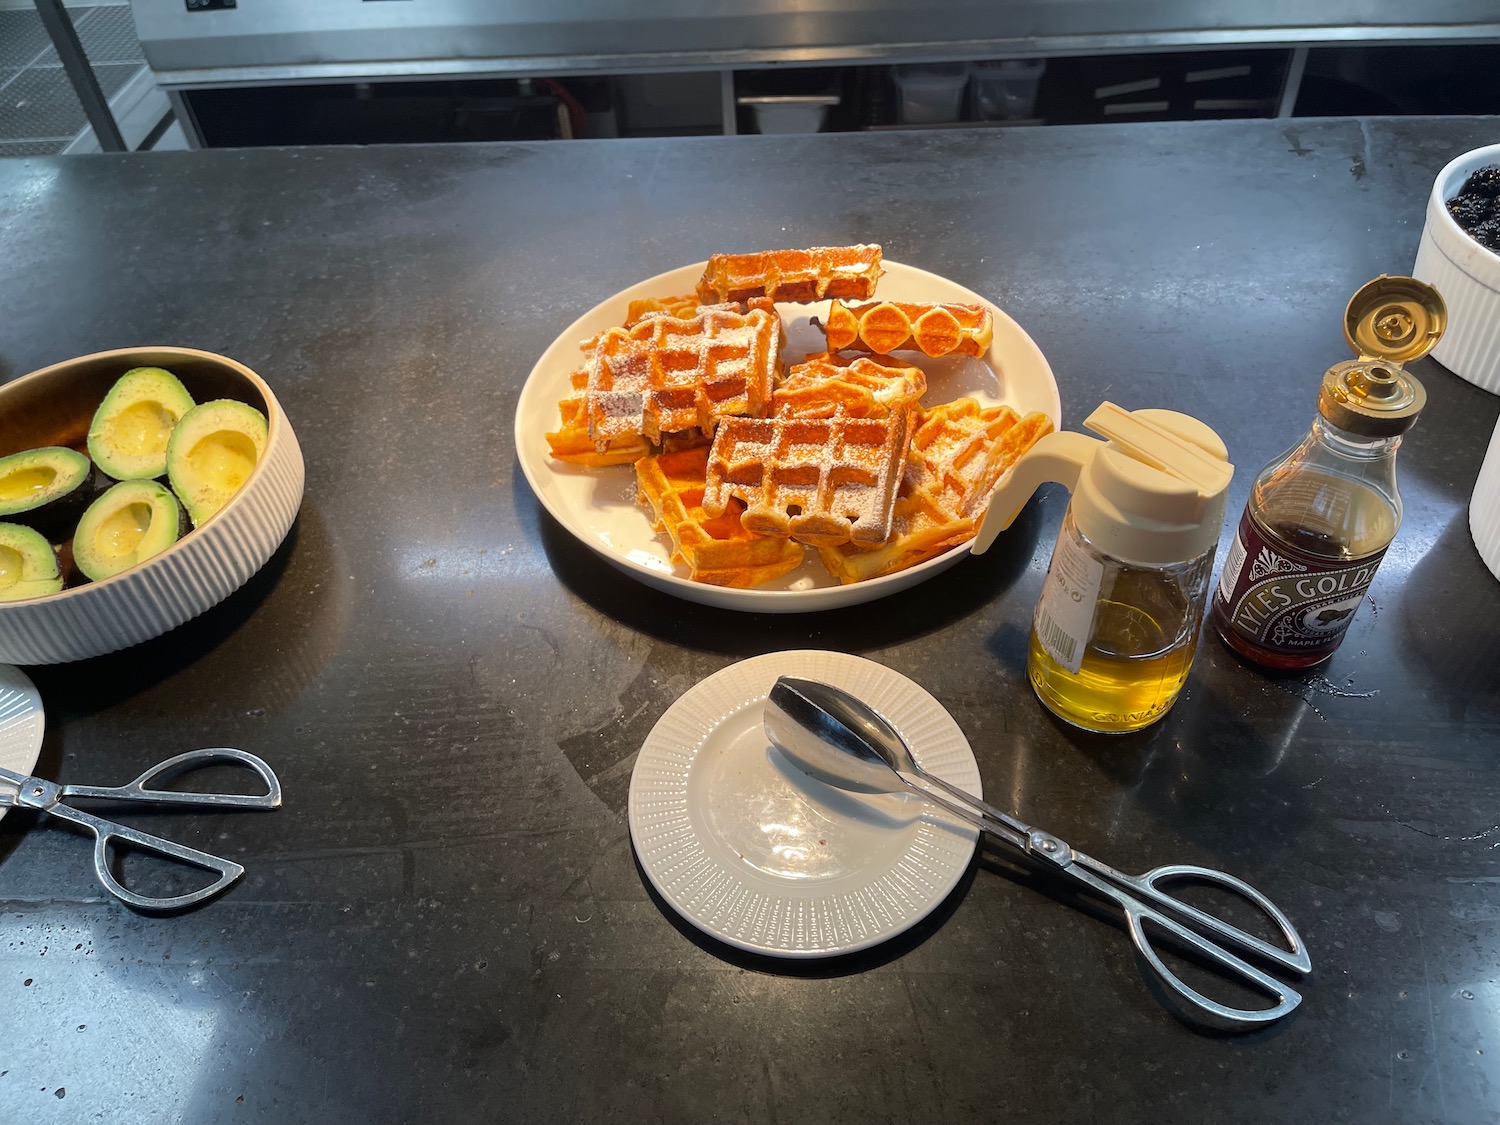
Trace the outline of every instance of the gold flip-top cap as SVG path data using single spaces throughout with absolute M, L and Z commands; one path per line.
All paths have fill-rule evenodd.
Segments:
M 1410 428 L 1425 405 L 1426 393 L 1420 382 L 1404 370 L 1403 364 L 1427 354 L 1443 334 L 1448 316 L 1444 300 L 1433 286 L 1409 277 L 1383 275 L 1358 289 L 1346 308 L 1344 335 L 1359 359 L 1337 364 L 1325 374 L 1318 397 L 1318 410 L 1331 424 L 1352 433 L 1373 437 L 1392 437 Z
M 1367 437 L 1390 437 L 1403 433 L 1414 424 L 1426 401 L 1425 387 L 1396 363 L 1379 360 L 1362 359 L 1338 364 L 1325 373 L 1319 392 L 1318 408 L 1323 417 L 1340 429 Z
M 1447 312 L 1444 300 L 1433 286 L 1410 277 L 1383 275 L 1361 287 L 1346 306 L 1344 332 L 1346 340 L 1360 359 L 1381 359 L 1401 364 L 1425 355 L 1435 346 L 1446 328 Z

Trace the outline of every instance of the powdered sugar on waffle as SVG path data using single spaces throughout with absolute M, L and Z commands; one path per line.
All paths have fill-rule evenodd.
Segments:
M 745 501 L 744 527 L 759 534 L 789 538 L 815 546 L 835 546 L 850 542 L 872 546 L 884 542 L 890 534 L 892 511 L 911 432 L 913 409 L 903 409 L 879 417 L 852 417 L 840 406 L 830 417 L 780 416 L 769 418 L 726 418 L 719 424 L 710 453 L 702 507 L 712 515 L 724 510 L 732 496 Z
M 610 329 L 599 337 L 586 365 L 586 401 L 590 436 L 598 446 L 622 437 L 641 436 L 658 443 L 662 434 L 695 428 L 711 429 L 720 417 L 763 412 L 775 381 L 781 344 L 781 320 L 773 313 L 756 309 L 744 314 L 724 309 L 706 309 L 690 319 L 652 313 L 631 327 Z

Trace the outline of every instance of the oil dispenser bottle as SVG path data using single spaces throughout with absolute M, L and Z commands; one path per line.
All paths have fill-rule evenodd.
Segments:
M 1340 645 L 1401 522 L 1402 508 L 1395 473 L 1395 452 L 1425 404 L 1425 389 L 1401 364 L 1426 354 L 1438 341 L 1446 322 L 1446 308 L 1436 289 L 1409 277 L 1381 277 L 1360 288 L 1345 310 L 1345 338 L 1359 358 L 1334 365 L 1323 377 L 1312 427 L 1296 445 L 1266 466 L 1257 476 L 1213 598 L 1213 623 L 1229 648 L 1254 663 L 1285 669 L 1310 667 L 1329 658 Z
M 1041 701 L 1060 718 L 1086 730 L 1116 734 L 1141 729 L 1165 715 L 1179 695 L 1196 650 L 1216 548 L 1223 521 L 1225 493 L 1233 472 L 1224 444 L 1213 430 L 1198 420 L 1174 411 L 1147 409 L 1130 412 L 1106 401 L 1083 424 L 1107 440 L 1058 431 L 1041 439 L 996 487 L 972 549 L 983 554 L 997 533 L 1010 525 L 1038 486 L 1047 480 L 1063 484 L 1073 493 L 1034 614 L 1028 654 L 1028 678 Z

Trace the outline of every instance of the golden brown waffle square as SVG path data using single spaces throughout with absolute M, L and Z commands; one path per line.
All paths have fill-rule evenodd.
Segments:
M 710 515 L 725 511 L 733 496 L 748 504 L 742 520 L 745 527 L 759 534 L 795 539 L 813 546 L 835 546 L 850 542 L 871 546 L 881 544 L 890 534 L 892 509 L 911 432 L 914 407 L 875 417 L 856 419 L 839 407 L 830 417 L 779 416 L 768 418 L 724 418 L 720 423 L 710 452 L 703 506 Z
M 672 543 L 672 560 L 688 567 L 692 580 L 716 585 L 743 588 L 759 585 L 793 570 L 804 560 L 804 547 L 790 540 L 757 536 L 745 529 L 740 518 L 745 505 L 735 500 L 718 516 L 709 516 L 702 506 L 708 456 L 706 445 L 692 449 L 644 457 L 635 463 L 640 497 L 652 506 L 655 530 L 668 533 Z
M 758 297 L 767 297 L 774 301 L 802 303 L 834 298 L 861 300 L 872 296 L 881 273 L 881 247 L 875 244 L 844 247 L 820 247 L 768 251 L 744 254 L 713 254 L 696 288 L 700 301 L 706 305 L 724 301 L 743 302 Z
M 625 327 L 630 327 L 651 315 L 662 314 L 682 319 L 692 318 L 698 311 L 699 302 L 696 293 L 659 298 L 646 298 L 629 301 Z
M 561 420 L 559 430 L 545 434 L 552 456 L 561 461 L 595 467 L 632 463 L 651 451 L 651 445 L 640 435 L 609 440 L 601 451 L 589 434 L 585 396 L 587 372 L 580 370 L 570 376 L 573 391 L 558 403 Z
M 654 443 L 663 433 L 698 428 L 710 431 L 720 417 L 764 412 L 777 376 L 782 335 L 780 318 L 761 309 L 742 314 L 728 310 L 706 309 L 687 319 L 655 314 L 628 328 L 613 328 L 601 335 L 587 364 L 588 380 L 585 395 L 589 432 L 597 448 L 604 449 L 613 441 L 642 435 Z
M 820 548 L 819 553 L 825 567 L 845 584 L 893 573 L 921 563 L 973 538 L 995 483 L 1036 441 L 1054 428 L 1046 414 L 1034 413 L 1021 418 L 1009 407 L 981 408 L 974 399 L 963 398 L 925 410 L 914 433 L 893 515 L 890 541 L 875 549 Z
M 840 407 L 851 417 L 878 416 L 914 405 L 926 389 L 926 376 L 920 369 L 902 366 L 886 366 L 865 358 L 841 362 L 828 356 L 809 356 L 806 362 L 793 366 L 772 394 L 772 414 L 828 417 Z
M 851 306 L 835 299 L 830 305 L 824 330 L 830 352 L 851 348 L 882 354 L 903 350 L 919 350 L 932 358 L 956 353 L 979 357 L 988 352 L 993 336 L 993 317 L 990 309 L 982 305 L 880 302 Z

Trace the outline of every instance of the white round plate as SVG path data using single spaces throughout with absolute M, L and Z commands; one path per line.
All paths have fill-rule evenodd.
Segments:
M 881 665 L 845 653 L 791 650 L 745 660 L 704 679 L 676 701 L 651 730 L 633 768 L 627 817 L 637 854 L 651 884 L 683 917 L 707 934 L 741 949 L 780 957 L 813 958 L 855 952 L 891 938 L 919 922 L 950 893 L 971 861 L 978 830 L 915 794 L 868 794 L 845 791 L 817 781 L 788 763 L 762 733 L 762 708 L 772 686 L 781 674 L 819 680 L 848 690 L 875 708 L 897 729 L 922 767 L 978 796 L 982 786 L 973 753 L 955 721 L 935 699 L 911 680 Z
M 45 718 L 40 694 L 27 676 L 15 667 L 0 664 L 0 767 L 28 776 L 35 766 L 43 741 Z M 0 803 L 0 817 L 8 810 L 8 806 Z M 9 786 L 0 779 L 0 786 Z
M 755 612 L 806 612 L 862 603 L 905 589 L 949 567 L 970 551 L 967 542 L 909 570 L 859 583 L 840 585 L 811 552 L 801 567 L 765 585 L 749 589 L 733 589 L 689 581 L 684 568 L 672 564 L 665 538 L 655 535 L 645 509 L 637 504 L 634 469 L 628 465 L 598 469 L 553 460 L 544 435 L 559 425 L 557 403 L 570 392 L 569 375 L 581 365 L 580 342 L 626 320 L 629 301 L 692 292 L 707 263 L 699 262 L 645 280 L 600 303 L 568 327 L 547 349 L 530 372 L 516 410 L 515 441 L 522 472 L 546 509 L 570 534 L 624 572 L 653 587 L 697 603 Z M 994 314 L 993 343 L 985 357 L 952 356 L 935 359 L 903 351 L 900 358 L 924 369 L 930 387 L 923 401 L 937 403 L 969 395 L 985 406 L 1005 403 L 1023 415 L 1040 410 L 1060 426 L 1060 402 L 1054 375 L 1039 348 L 1011 317 L 977 294 L 943 277 L 900 263 L 885 260 L 877 296 L 888 300 L 986 304 Z M 785 328 L 784 362 L 791 364 L 826 350 L 825 339 L 809 318 L 826 319 L 827 301 L 808 305 L 779 304 Z

